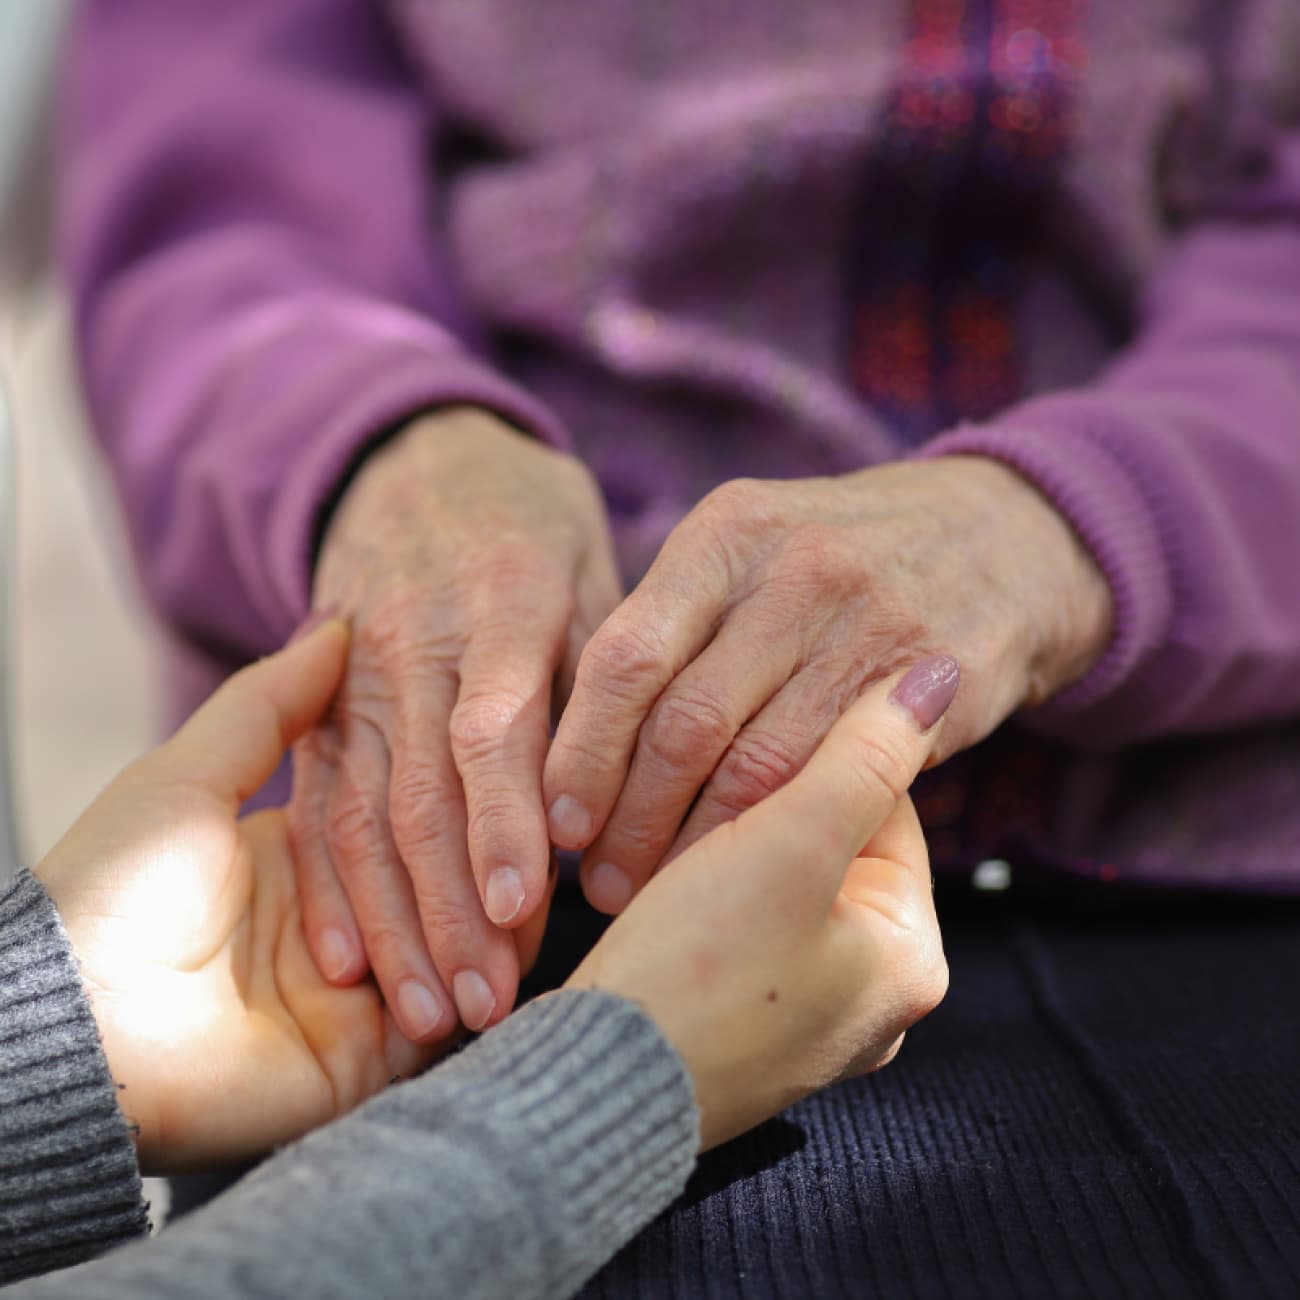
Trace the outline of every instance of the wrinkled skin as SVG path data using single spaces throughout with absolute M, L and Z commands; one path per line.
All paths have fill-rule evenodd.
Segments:
M 803 765 L 834 722 L 872 682 L 934 650 L 958 656 L 967 684 L 933 761 L 980 740 L 1017 709 L 1040 702 L 1084 673 L 1106 648 L 1112 615 L 1107 584 L 1069 526 L 1031 485 L 1000 463 L 971 457 L 887 465 L 832 479 L 727 483 L 700 503 L 673 532 L 647 577 L 621 605 L 600 496 L 584 468 L 481 412 L 457 408 L 420 419 L 367 461 L 330 522 L 316 576 L 316 601 L 352 618 L 357 648 L 331 722 L 298 747 L 291 819 L 311 949 L 329 979 L 346 984 L 372 968 L 407 1035 L 418 1042 L 441 1038 L 454 1011 L 474 1029 L 497 1021 L 514 1001 L 519 966 L 509 931 L 535 916 L 545 885 L 548 841 L 583 852 L 583 888 L 598 909 L 618 913 L 663 863 L 780 787 Z M 547 726 L 556 700 L 565 708 L 548 751 Z M 424 1019 L 408 995 L 413 985 L 428 993 Z M 503 867 L 519 888 L 497 889 Z
M 334 982 L 347 985 L 371 969 L 408 1038 L 425 1043 L 445 1038 L 459 1020 L 476 1030 L 501 1020 L 515 1001 L 519 964 L 514 928 L 536 923 L 547 888 L 550 851 L 540 786 L 555 693 L 566 692 L 584 643 L 621 597 L 603 507 L 590 474 L 573 458 L 549 449 L 483 412 L 460 407 L 418 420 L 367 460 L 329 523 L 315 578 L 315 604 L 350 618 L 355 638 L 346 678 L 328 722 L 297 745 L 290 816 L 307 934 L 320 969 Z M 515 892 L 488 884 L 501 868 L 514 873 Z
M 995 462 L 972 457 L 888 465 L 837 478 L 787 482 L 733 481 L 711 494 L 673 532 L 646 578 L 589 642 L 547 762 L 544 781 L 553 838 L 564 848 L 582 849 L 586 896 L 603 911 L 618 912 L 663 862 L 780 787 L 799 770 L 837 717 L 874 681 L 928 652 L 949 651 L 962 662 L 964 688 L 933 758 L 937 761 L 982 739 L 1014 711 L 1040 702 L 1095 663 L 1107 643 L 1112 614 L 1105 580 L 1062 518 L 1024 480 Z
M 303 936 L 284 817 L 278 810 L 240 819 L 240 804 L 271 775 L 287 746 L 323 719 L 344 673 L 347 625 L 332 619 L 229 681 L 171 740 L 125 769 L 38 866 L 36 873 L 58 908 L 89 995 L 109 1068 L 146 1170 L 176 1171 L 257 1155 L 349 1110 L 398 1075 L 423 1068 L 437 1050 L 406 1041 L 372 981 L 336 988 L 318 973 Z M 942 997 L 947 980 L 921 830 L 904 793 L 943 730 L 892 679 L 878 684 L 842 718 L 800 776 L 759 807 L 708 835 L 661 874 L 604 936 L 569 982 L 572 988 L 599 987 L 640 1003 L 681 1055 L 699 1107 L 701 1145 L 720 1143 L 829 1081 L 880 1067 L 896 1053 L 903 1033 Z M 537 936 L 520 944 L 528 961 Z

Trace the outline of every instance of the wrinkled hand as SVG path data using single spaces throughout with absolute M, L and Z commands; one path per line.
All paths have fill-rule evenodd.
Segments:
M 694 1081 L 704 1149 L 729 1139 L 826 1084 L 878 1068 L 896 1054 L 904 1032 L 943 999 L 948 973 L 934 907 L 924 838 L 906 791 L 945 726 L 923 730 L 957 687 L 956 666 L 951 661 L 918 665 L 909 688 L 896 690 L 897 678 L 878 684 L 841 718 L 799 776 L 770 798 L 715 830 L 662 870 L 605 934 L 568 982 L 571 987 L 597 987 L 640 1003 L 677 1049 Z
M 406 1035 L 417 1041 L 440 1041 L 462 1022 L 478 1030 L 504 1017 L 515 1001 L 520 968 L 513 929 L 542 924 L 551 855 L 540 785 L 555 692 L 566 693 L 583 644 L 620 597 L 603 508 L 591 477 L 577 461 L 529 439 L 485 412 L 460 407 L 419 419 L 367 460 L 329 523 L 316 575 L 315 604 L 351 616 L 355 638 L 346 677 L 329 722 L 297 745 L 290 816 L 308 937 L 320 969 L 337 984 L 359 980 L 369 965 Z
M 371 982 L 342 990 L 320 977 L 303 936 L 284 816 L 278 809 L 238 820 L 239 804 L 271 775 L 289 744 L 324 714 L 342 676 L 347 649 L 347 629 L 335 620 L 281 653 L 234 676 L 170 741 L 126 769 L 99 797 L 36 870 L 60 912 L 83 974 L 124 1112 L 139 1126 L 139 1155 L 146 1169 L 193 1168 L 261 1153 L 347 1111 L 392 1080 L 427 1063 L 433 1052 L 405 1041 Z
M 996 462 L 977 457 L 893 464 L 837 478 L 788 482 L 735 481 L 713 492 L 673 532 L 644 581 L 589 642 L 546 765 L 544 783 L 553 840 L 563 848 L 585 849 L 582 871 L 587 898 L 603 911 L 618 912 L 661 863 L 776 790 L 800 769 L 835 720 L 873 682 L 928 651 L 951 650 L 962 662 L 967 684 L 934 756 L 934 762 L 983 738 L 1017 708 L 1037 703 L 1085 672 L 1106 646 L 1112 612 L 1106 582 L 1063 518 L 1026 481 Z

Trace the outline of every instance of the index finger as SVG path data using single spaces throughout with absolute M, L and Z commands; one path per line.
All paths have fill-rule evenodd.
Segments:
M 922 768 L 937 739 L 940 721 L 955 697 L 960 679 L 959 665 L 950 655 L 936 655 L 873 686 L 840 718 L 799 774 L 780 790 L 741 816 L 734 832 L 755 871 L 765 876 L 764 885 L 793 899 L 815 899 L 828 905 L 838 892 L 848 864 L 885 823 Z M 792 862 L 804 864 L 804 870 L 791 871 Z
M 487 917 L 496 925 L 514 928 L 534 913 L 545 892 L 550 848 L 542 799 L 541 776 L 547 748 L 552 682 L 563 650 L 568 611 L 559 603 L 543 608 L 500 614 L 471 634 L 461 660 L 459 694 L 449 722 L 450 747 L 463 784 L 470 861 Z
M 592 843 L 605 825 L 625 781 L 641 725 L 666 686 L 712 641 L 729 588 L 725 573 L 708 552 L 696 554 L 680 534 L 675 544 L 672 536 L 637 589 L 614 611 L 589 641 L 578 662 L 573 688 L 545 762 L 543 784 L 551 840 L 563 849 L 583 849 Z

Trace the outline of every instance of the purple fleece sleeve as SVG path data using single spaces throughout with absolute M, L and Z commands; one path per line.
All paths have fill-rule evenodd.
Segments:
M 1300 135 L 1279 146 L 1275 171 L 1230 212 L 1205 220 L 1177 239 L 1149 286 L 1136 339 L 1092 386 L 1030 400 L 983 426 L 964 426 L 930 443 L 921 454 L 984 454 L 1008 463 L 1036 484 L 1067 517 L 1098 559 L 1115 595 L 1117 622 L 1111 648 L 1089 674 L 1026 720 L 1072 742 L 1106 747 L 1160 736 L 1279 720 L 1300 713 Z
M 371 438 L 419 410 L 460 400 L 486 406 L 544 438 L 563 438 L 546 412 L 475 356 L 438 252 L 428 163 L 433 127 L 427 94 L 416 84 L 372 0 L 83 0 L 68 53 L 63 104 L 62 262 L 71 280 L 85 381 L 93 418 L 119 481 L 146 585 L 170 621 L 197 644 L 243 658 L 280 643 L 307 610 L 312 538 L 320 509 Z

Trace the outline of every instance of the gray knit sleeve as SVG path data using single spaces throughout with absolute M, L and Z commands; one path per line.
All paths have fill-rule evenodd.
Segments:
M 631 1002 L 595 991 L 564 991 L 528 1005 L 445 1064 L 372 1100 L 351 1115 L 284 1150 L 227 1193 L 157 1238 L 94 1263 L 19 1288 L 17 1295 L 82 1300 L 230 1297 L 396 1300 L 412 1296 L 523 1300 L 570 1295 L 681 1191 L 694 1162 L 699 1126 L 689 1075 L 655 1025 Z
M 0 1283 L 79 1262 L 147 1231 L 147 1216 L 133 1144 L 124 1120 L 73 954 L 53 904 L 35 879 L 24 870 L 0 893 Z

